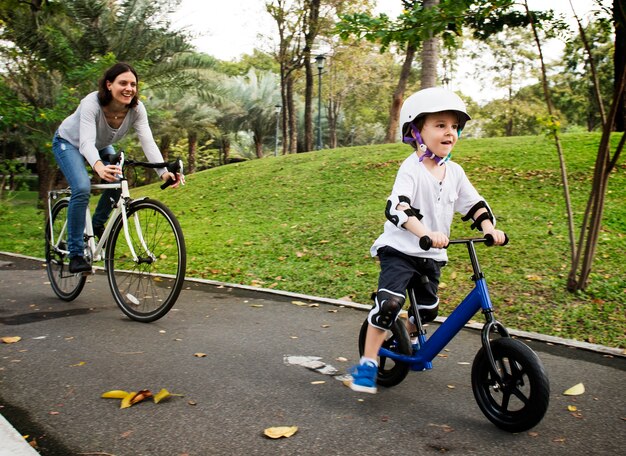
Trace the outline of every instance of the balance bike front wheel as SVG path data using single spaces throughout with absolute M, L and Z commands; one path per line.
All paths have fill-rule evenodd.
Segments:
M 533 427 L 541 421 L 547 410 L 549 402 L 549 381 L 543 365 L 537 355 L 527 346 L 521 342 L 507 337 L 503 337 L 492 341 L 490 345 L 497 370 L 501 380 L 492 372 L 487 353 L 484 347 L 479 350 L 473 362 L 471 379 L 474 396 L 482 412 L 493 424 L 502 429 L 512 433 L 525 431 Z

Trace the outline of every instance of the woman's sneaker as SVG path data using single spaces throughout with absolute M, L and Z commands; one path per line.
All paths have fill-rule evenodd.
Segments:
M 90 272 L 92 269 L 91 265 L 81 256 L 78 256 L 70 258 L 69 268 L 69 272 L 75 274 L 73 273 L 77 273 Z
M 359 364 L 351 367 L 349 372 L 352 376 L 352 380 L 349 384 L 349 386 L 353 391 L 362 392 L 373 394 L 377 393 L 376 378 L 379 369 L 374 363 L 366 361 L 364 364 Z

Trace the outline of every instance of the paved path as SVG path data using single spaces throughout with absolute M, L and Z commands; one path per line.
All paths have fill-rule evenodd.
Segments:
M 357 358 L 357 333 L 365 314 L 362 310 L 309 301 L 312 307 L 294 304 L 295 298 L 188 281 L 178 303 L 168 315 L 151 325 L 130 321 L 115 307 L 103 273 L 94 274 L 78 299 L 68 304 L 54 297 L 41 262 L 0 255 L 0 337 L 21 336 L 19 343 L 0 345 L 0 413 L 29 441 L 36 441 L 40 455 L 190 456 L 223 455 L 431 455 L 537 454 L 554 455 L 621 454 L 626 440 L 626 358 L 534 341 L 527 342 L 543 360 L 551 381 L 551 404 L 545 419 L 531 431 L 513 435 L 498 430 L 480 412 L 471 393 L 470 364 L 481 342 L 476 331 L 464 330 L 435 361 L 433 371 L 412 373 L 402 384 L 373 396 L 353 393 L 332 376 L 284 362 L 287 356 L 314 356 L 343 373 Z M 99 398 L 102 392 L 115 389 L 137 390 L 146 388 L 156 392 L 162 388 L 184 395 L 156 404 L 148 401 L 120 410 L 118 401 Z M 298 432 L 290 438 L 271 440 L 262 436 L 264 429 L 273 426 L 298 426 Z M 576 397 L 565 397 L 561 392 L 582 381 L 587 393 Z M 22 456 L 29 453 L 7 452 L 7 440 L 0 440 L 0 455 Z M 16 433 L 0 420 L 0 430 Z M 7 438 L 7 432 L 0 432 L 0 439 Z

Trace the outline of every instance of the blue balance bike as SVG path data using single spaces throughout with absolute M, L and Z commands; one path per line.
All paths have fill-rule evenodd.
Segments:
M 519 340 L 511 338 L 505 327 L 495 319 L 486 281 L 479 265 L 475 247 L 478 242 L 493 246 L 493 238 L 488 235 L 484 238 L 450 240 L 450 244 L 466 244 L 473 270 L 474 288 L 435 331 L 427 338 L 415 300 L 413 288 L 409 285 L 408 294 L 411 315 L 415 316 L 418 344 L 412 346 L 406 326 L 400 318 L 396 320 L 379 352 L 378 384 L 385 387 L 395 386 L 404 380 L 410 370 L 417 371 L 432 369 L 432 361 L 480 309 L 484 315 L 485 321 L 481 334 L 482 346 L 474 358 L 471 373 L 472 390 L 479 408 L 488 419 L 498 427 L 508 432 L 520 432 L 530 429 L 541 421 L 547 410 L 549 402 L 549 381 L 542 363 L 533 350 Z M 363 355 L 368 324 L 367 319 L 362 326 L 359 337 L 359 352 Z M 428 250 L 432 244 L 429 237 L 421 237 L 420 242 L 421 249 Z

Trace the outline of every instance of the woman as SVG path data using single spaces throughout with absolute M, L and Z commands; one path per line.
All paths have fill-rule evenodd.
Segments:
M 54 136 L 52 146 L 55 157 L 72 191 L 68 211 L 68 247 L 70 259 L 69 269 L 71 273 L 91 272 L 91 265 L 84 257 L 84 245 L 83 234 L 85 226 L 85 212 L 89 202 L 90 192 L 90 180 L 84 161 L 86 160 L 95 172 L 106 182 L 115 182 L 121 173 L 121 166 L 107 163 L 103 158 L 116 152 L 112 145 L 126 135 L 131 127 L 135 130 L 147 159 L 152 163 L 163 162 L 163 157 L 152 136 L 145 107 L 138 98 L 138 77 L 136 72 L 129 64 L 119 62 L 108 69 L 99 82 L 99 88 L 82 99 L 76 111 L 63 121 Z M 103 192 L 92 219 L 95 234 L 99 237 L 102 233 L 107 219 L 112 209 L 112 202 L 118 201 L 119 189 L 113 189 Z M 165 168 L 158 168 L 157 172 L 164 181 L 174 180 L 172 187 L 178 187 L 184 178 L 179 174 L 174 175 Z

